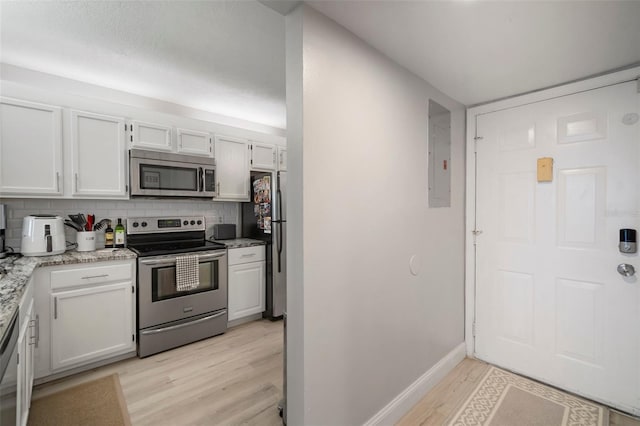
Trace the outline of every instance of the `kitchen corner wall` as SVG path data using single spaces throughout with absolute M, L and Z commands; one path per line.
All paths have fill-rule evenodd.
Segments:
M 289 424 L 320 425 L 393 424 L 420 396 L 421 386 L 410 387 L 447 359 L 458 359 L 464 339 L 464 152 L 465 108 L 308 5 L 303 3 L 287 17 L 288 175 L 288 263 L 287 384 Z M 430 98 L 451 111 L 451 207 L 428 207 L 428 107 Z M 445 374 L 450 365 L 437 371 Z
M 104 218 L 111 218 L 115 227 L 118 218 L 123 218 L 141 216 L 167 216 L 180 215 L 201 216 L 205 217 L 207 228 L 206 237 L 213 235 L 213 225 L 217 223 L 229 223 L 238 224 L 238 203 L 191 200 L 132 200 L 128 201 L 116 200 L 21 199 L 1 199 L 0 203 L 6 204 L 8 212 L 7 229 L 7 245 L 16 251 L 20 251 L 22 223 L 24 217 L 31 214 L 53 214 L 67 218 L 68 214 L 95 214 L 97 222 Z M 69 242 L 75 242 L 77 232 L 65 226 L 65 233 Z M 97 247 L 104 247 L 104 232 L 98 232 Z

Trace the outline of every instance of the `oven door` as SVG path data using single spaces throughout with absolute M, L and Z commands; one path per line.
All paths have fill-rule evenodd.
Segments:
M 215 188 L 215 172 L 213 168 L 197 164 L 163 160 L 131 157 L 130 162 L 131 182 L 131 196 L 138 196 L 196 197 L 212 198 L 216 195 Z
M 227 254 L 225 250 L 192 253 L 199 255 L 199 272 L 200 284 L 196 289 L 185 291 L 179 291 L 176 287 L 176 257 L 181 255 L 154 256 L 138 259 L 138 328 L 142 329 L 227 308 Z

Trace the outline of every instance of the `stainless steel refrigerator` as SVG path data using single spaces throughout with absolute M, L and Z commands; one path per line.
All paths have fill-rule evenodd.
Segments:
M 251 172 L 251 202 L 242 204 L 242 236 L 266 241 L 266 310 L 263 316 L 272 320 L 282 319 L 285 309 L 286 289 L 286 172 Z

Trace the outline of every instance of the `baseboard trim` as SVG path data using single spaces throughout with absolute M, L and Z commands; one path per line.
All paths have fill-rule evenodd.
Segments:
M 465 342 L 461 343 L 397 396 L 381 410 L 366 422 L 364 426 L 386 425 L 390 425 L 394 424 L 399 420 L 429 391 L 439 382 L 458 364 L 466 357 L 466 347 Z

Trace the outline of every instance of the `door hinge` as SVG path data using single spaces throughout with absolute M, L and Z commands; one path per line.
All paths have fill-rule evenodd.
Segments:
M 473 236 L 473 241 L 474 245 L 476 244 L 477 240 L 477 236 L 481 234 L 484 231 L 475 229 L 471 231 L 471 232 Z
M 484 139 L 480 136 L 475 136 L 474 139 L 474 152 L 477 153 L 477 142 Z

